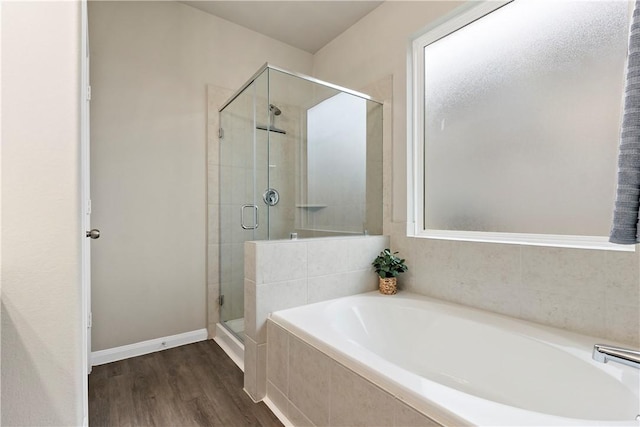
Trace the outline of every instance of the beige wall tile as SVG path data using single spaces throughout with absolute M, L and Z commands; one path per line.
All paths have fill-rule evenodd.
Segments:
M 233 188 L 229 185 L 226 185 L 219 188 L 219 192 L 218 196 L 221 204 L 226 205 L 231 205 L 232 201 Z M 224 183 L 232 182 L 233 172 L 233 168 L 229 165 L 218 165 L 219 171 L 219 179 Z M 225 226 L 227 222 L 226 221 L 220 224 L 222 225 L 221 232 L 225 230 Z M 231 219 L 227 215 L 223 215 L 223 218 L 227 219 L 227 218 Z
M 548 291 L 524 289 L 521 293 L 521 317 L 524 319 L 589 335 L 607 337 L 610 332 L 606 330 L 605 313 L 605 301 L 581 298 L 580 296 Z
M 216 197 L 216 199 L 209 199 L 208 202 L 207 216 L 208 242 L 206 242 L 210 245 L 218 245 L 219 241 L 219 220 L 220 222 L 219 210 Z
M 397 427 L 439 427 L 440 424 L 417 411 L 400 401 L 396 400 L 394 407 L 394 421 L 393 425 Z
M 337 298 L 371 291 L 378 288 L 378 279 L 373 269 L 367 269 L 325 276 L 308 278 L 308 294 L 307 303 L 313 303 Z
M 289 333 L 284 329 L 269 320 L 267 323 L 268 336 L 267 341 L 268 345 L 267 360 L 267 366 L 268 380 L 286 395 L 288 395 L 288 373 Z
M 410 270 L 410 291 L 581 333 L 630 340 L 630 335 L 612 330 L 605 319 L 605 303 L 632 306 L 628 301 L 639 301 L 640 281 L 638 277 L 638 253 L 493 244 L 426 239 L 408 239 L 402 236 L 392 236 L 392 241 L 408 252 L 407 260 Z M 640 325 L 636 318 L 622 318 L 615 321 L 631 325 Z M 401 233 L 401 227 L 394 225 L 394 233 Z M 634 331 L 640 326 L 631 326 Z
M 244 346 L 245 346 L 244 353 L 244 389 L 255 401 L 257 394 L 257 345 L 254 341 L 247 337 L 245 337 Z
M 353 295 L 372 291 L 379 289 L 379 277 L 372 268 L 368 268 L 364 270 L 351 271 L 347 273 L 347 285 L 344 289 L 349 292 L 349 295 Z
M 288 412 L 288 408 L 289 404 L 288 400 L 284 393 L 272 383 L 269 381 L 267 381 L 266 390 L 267 390 L 266 395 L 271 401 L 280 411 L 285 417 L 289 418 Z
M 266 323 L 268 315 L 272 312 L 284 309 L 305 305 L 307 300 L 307 279 L 301 279 L 292 281 L 264 284 L 256 286 L 256 297 L 255 336 L 256 342 L 261 343 L 266 341 Z
M 523 247 L 522 251 L 522 283 L 529 289 L 534 289 L 559 293 L 566 295 L 577 295 L 586 299 L 603 299 L 606 291 L 607 283 L 612 282 L 617 283 L 625 280 L 626 271 L 620 271 L 621 264 L 619 256 L 610 256 L 606 251 L 539 247 Z M 629 263 L 633 264 L 632 258 Z
M 256 280 L 256 242 L 244 242 L 244 277 L 255 282 Z
M 295 405 L 289 401 L 288 410 L 288 417 L 295 427 L 308 427 L 315 425 L 298 409 L 296 405 Z
M 267 379 L 266 381 L 267 367 L 267 343 L 263 344 L 257 344 L 256 361 L 256 392 L 254 400 L 261 401 L 265 397 L 266 393 L 266 387 Z
M 398 285 L 399 289 L 406 290 L 412 292 L 417 292 L 415 287 L 421 285 L 415 283 L 416 271 L 419 266 L 419 264 L 425 262 L 421 258 L 418 263 L 411 261 L 416 258 L 411 256 L 416 250 L 417 244 L 417 239 L 406 237 L 406 224 L 392 223 L 387 226 L 390 234 L 390 248 L 395 252 L 399 252 L 399 256 L 407 260 L 408 271 L 402 274 L 398 278 Z
M 232 268 L 232 251 L 233 245 L 230 243 L 222 243 L 220 246 L 220 256 L 219 260 L 220 264 L 219 267 L 221 274 L 221 279 L 230 280 L 231 276 Z
M 348 255 L 349 251 L 348 244 L 348 240 L 344 239 L 314 239 L 307 241 L 308 268 L 307 273 L 308 277 L 314 277 L 345 272 L 349 269 L 349 259 Z
M 334 363 L 331 368 L 330 418 L 330 425 L 335 426 L 392 426 L 394 413 L 394 397 L 341 365 Z
M 637 302 L 640 309 L 640 246 L 636 252 L 616 252 L 610 251 L 604 253 L 606 263 L 608 272 L 607 277 L 604 281 L 605 289 L 605 296 L 608 302 L 615 302 L 621 304 L 629 304 L 632 302 Z
M 348 253 L 348 262 L 349 270 L 361 270 L 372 269 L 372 262 L 382 250 L 389 247 L 390 242 L 388 236 L 367 236 L 369 237 L 355 238 L 351 238 L 346 241 Z
M 452 291 L 445 291 L 447 296 L 442 298 L 461 304 L 515 317 L 522 317 L 522 304 L 526 304 L 526 301 L 521 300 L 522 291 L 519 287 L 506 284 L 498 285 L 493 285 L 490 283 L 479 283 L 462 283 Z M 443 291 L 442 286 L 437 289 Z M 439 297 L 435 292 L 433 296 Z
M 248 279 L 244 279 L 244 312 L 245 334 L 257 343 L 256 300 L 256 283 Z
M 415 283 L 411 290 L 427 295 L 436 294 L 440 297 L 456 301 L 455 296 L 460 285 L 465 285 L 469 288 L 483 288 L 512 287 L 520 284 L 520 250 L 518 245 L 499 245 L 468 242 L 458 242 L 434 239 L 413 239 L 413 251 L 401 255 L 407 259 L 407 263 L 415 278 Z
M 457 264 L 457 278 L 460 282 L 470 284 L 496 286 L 517 286 L 520 282 L 520 274 L 521 270 L 520 261 L 520 247 L 516 245 L 469 242 L 454 242 L 457 244 L 452 248 Z
M 207 246 L 207 257 L 208 261 L 207 268 L 207 283 L 211 284 L 214 283 L 219 283 L 219 272 L 219 245 L 215 244 L 211 244 Z
M 257 284 L 250 280 L 245 279 L 245 334 L 257 344 L 267 343 L 267 316 L 274 311 L 299 306 L 313 302 L 366 292 L 377 289 L 377 277 L 369 264 L 369 256 L 359 256 L 350 255 L 350 250 L 359 254 L 369 252 L 372 260 L 388 242 L 388 238 L 377 236 L 336 239 L 312 242 L 299 242 L 285 241 L 281 242 L 247 243 L 247 265 L 252 261 L 251 247 L 255 246 L 256 271 L 255 276 L 264 283 Z M 326 276 L 307 278 L 307 264 L 306 260 L 308 243 L 312 245 L 311 255 L 328 258 L 331 253 L 345 260 L 342 266 L 346 271 L 342 273 Z M 301 279 L 278 282 L 271 281 L 279 274 L 285 277 L 292 275 L 301 275 Z M 271 379 L 287 393 L 286 379 Z M 270 353 L 273 360 L 280 360 L 281 356 L 274 356 L 275 348 Z M 362 265 L 366 265 L 364 270 L 352 270 Z M 259 381 L 255 388 L 260 388 L 263 384 Z M 277 271 L 281 267 L 285 272 Z
M 605 323 L 606 333 L 600 336 L 609 339 L 627 343 L 634 348 L 640 347 L 640 307 L 634 304 L 630 300 L 631 304 L 626 305 L 613 302 L 607 302 L 605 312 Z
M 256 245 L 256 261 L 257 265 L 256 280 L 257 284 L 271 283 L 306 278 L 307 272 L 307 247 L 305 242 L 295 242 L 287 241 L 282 243 L 266 242 L 261 242 Z
M 231 298 L 230 302 L 232 307 L 231 318 L 234 319 L 244 318 L 244 280 L 241 273 L 233 278 L 233 286 L 230 287 L 230 291 L 225 298 L 225 304 L 229 303 L 229 295 Z
M 311 304 L 312 303 L 323 301 L 341 296 L 344 296 L 343 285 L 347 280 L 347 273 L 342 273 L 340 274 L 309 278 L 308 281 L 308 290 L 307 303 Z
M 216 283 L 207 285 L 207 322 L 209 329 L 209 334 L 213 336 L 215 332 L 211 327 L 215 328 L 216 323 L 220 322 L 220 307 L 218 302 L 219 290 L 220 285 Z
M 328 357 L 292 335 L 289 341 L 289 400 L 307 416 L 315 425 L 328 426 L 329 420 L 330 378 L 331 366 L 335 363 Z M 291 409 L 289 414 L 293 415 Z

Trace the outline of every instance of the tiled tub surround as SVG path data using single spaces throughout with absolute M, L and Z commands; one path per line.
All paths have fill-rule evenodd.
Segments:
M 388 236 L 358 236 L 293 240 L 267 241 L 254 241 L 245 243 L 245 309 L 245 361 L 245 389 L 255 401 L 262 400 L 266 392 L 266 366 L 267 332 L 266 323 L 269 313 L 279 310 L 366 292 L 377 289 L 378 284 L 377 277 L 371 266 L 373 259 L 390 244 Z
M 433 419 L 444 425 L 472 425 L 637 426 L 636 416 L 640 411 L 640 371 L 617 363 L 602 364 L 591 360 L 592 344 L 602 339 L 569 332 L 404 292 L 391 297 L 373 292 L 272 313 L 268 323 L 267 402 L 278 409 L 295 425 L 434 425 Z M 411 413 L 411 420 L 399 417 Z
M 294 426 L 350 426 L 354 425 L 373 426 L 435 427 L 440 425 L 374 384 L 273 322 L 269 319 L 267 327 L 268 331 L 267 378 L 267 394 L 268 404 L 280 411 Z
M 534 322 L 589 335 L 606 337 L 636 348 L 640 347 L 640 251 L 628 252 L 457 241 L 406 237 L 406 223 L 393 223 L 390 229 L 392 249 L 399 251 L 407 260 L 410 270 L 398 279 L 401 289 Z

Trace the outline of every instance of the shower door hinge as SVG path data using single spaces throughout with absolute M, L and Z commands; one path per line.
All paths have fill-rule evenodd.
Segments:
M 221 307 L 224 303 L 224 295 L 220 295 L 218 298 L 218 303 Z
M 219 128 L 219 139 L 223 139 L 224 137 L 224 133 L 223 128 Z
M 87 86 L 86 96 L 86 100 L 89 101 L 91 100 L 91 86 Z
M 92 328 L 92 314 L 90 311 L 88 314 L 87 324 L 87 328 Z

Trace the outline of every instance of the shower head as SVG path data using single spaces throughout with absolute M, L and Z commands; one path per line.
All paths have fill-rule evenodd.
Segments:
M 280 129 L 275 126 L 275 116 L 278 116 L 282 114 L 282 111 L 278 107 L 273 104 L 269 104 L 269 125 L 257 124 L 256 128 L 261 130 L 265 130 L 269 132 L 274 132 L 282 134 L 288 133 L 284 130 Z
M 269 109 L 273 114 L 277 116 L 281 114 L 282 113 L 280 109 L 276 106 L 273 104 L 269 104 Z

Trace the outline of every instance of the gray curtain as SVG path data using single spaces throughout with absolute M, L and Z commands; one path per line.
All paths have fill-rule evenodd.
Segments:
M 618 183 L 613 222 L 609 242 L 623 244 L 635 244 L 640 242 L 638 234 L 638 226 L 640 203 L 640 0 L 636 0 L 629 37 L 629 50 L 628 65 L 626 77 L 623 119 L 621 131 L 618 164 Z

